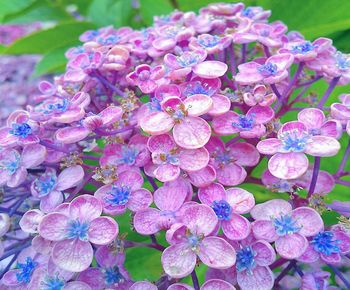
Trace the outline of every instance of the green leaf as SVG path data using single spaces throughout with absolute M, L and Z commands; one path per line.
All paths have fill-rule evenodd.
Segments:
M 15 13 L 29 6 L 36 1 L 34 0 L 0 0 L 0 23 L 2 23 L 3 18 L 8 14 Z
M 174 9 L 170 1 L 166 0 L 163 0 L 159 1 L 155 4 L 153 0 L 140 0 L 140 10 L 141 16 L 145 24 L 150 25 L 153 23 L 153 16 L 157 15 L 159 16 L 163 15 L 167 15 L 173 11 Z
M 78 39 L 81 34 L 87 30 L 96 28 L 93 24 L 86 22 L 66 22 L 49 29 L 36 32 L 29 35 L 16 41 L 13 44 L 3 51 L 3 54 L 44 54 L 49 52 L 57 48 L 69 45 L 73 46 L 79 43 Z
M 40 62 L 38 62 L 35 68 L 34 75 L 35 77 L 42 75 L 50 73 L 60 73 L 64 72 L 66 66 L 67 60 L 64 54 L 70 46 L 70 45 L 62 47 L 53 50 L 44 55 Z

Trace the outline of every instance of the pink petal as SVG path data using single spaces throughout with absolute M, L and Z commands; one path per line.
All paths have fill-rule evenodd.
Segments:
M 214 168 L 211 166 L 209 165 L 204 168 L 200 170 L 193 172 L 189 172 L 187 173 L 190 180 L 193 185 L 197 187 L 205 187 L 211 184 L 216 178 L 216 172 Z
M 37 233 L 39 224 L 41 221 L 44 215 L 41 211 L 36 209 L 33 209 L 26 212 L 25 213 L 22 217 L 19 222 L 19 225 L 24 232 L 29 233 Z M 1 234 L 0 234 L 1 237 L 3 235 Z M 6 229 L 5 234 L 7 231 Z
M 184 210 L 182 219 L 182 223 L 190 229 L 193 234 L 202 234 L 205 236 L 209 235 L 215 228 L 218 222 L 217 216 L 213 210 L 209 206 L 200 204 L 202 205 L 196 205 L 190 206 Z
M 219 94 L 216 94 L 211 97 L 213 101 L 213 104 L 211 108 L 208 112 L 209 115 L 214 116 L 218 116 L 223 114 L 229 111 L 230 110 L 231 102 L 229 98 L 223 95 Z
M 163 135 L 151 136 L 148 140 L 148 144 L 147 142 L 148 149 L 152 152 L 162 153 L 166 153 L 173 149 L 177 146 L 176 145 L 174 141 L 172 136 L 168 134 L 161 134 Z
M 292 152 L 288 153 L 278 153 L 271 157 L 268 163 L 268 168 L 273 175 L 279 178 L 284 179 L 295 179 L 303 175 L 307 171 L 309 162 L 307 158 L 304 153 Z
M 236 164 L 243 166 L 253 166 L 257 165 L 260 159 L 260 157 L 259 153 L 254 146 L 248 143 L 243 142 L 239 142 L 237 143 L 233 143 L 232 145 L 228 146 L 230 157 L 231 157 L 235 160 Z
M 259 152 L 266 155 L 273 155 L 279 152 L 279 151 L 282 146 L 282 142 L 280 139 L 274 138 L 270 138 L 263 140 L 259 141 L 259 142 L 256 147 Z
M 207 165 L 209 161 L 209 154 L 207 150 L 203 147 L 204 148 L 194 149 L 186 149 L 181 151 L 179 155 L 179 159 L 180 163 L 179 166 L 180 168 L 186 171 L 190 171 L 191 172 L 200 170 L 207 166 Z
M 57 242 L 55 244 L 52 251 L 52 258 L 54 263 L 61 268 L 68 271 L 76 272 L 80 272 L 86 270 L 90 265 L 93 259 L 93 248 L 89 242 L 84 242 L 78 239 L 68 239 L 70 240 L 65 240 Z
M 257 105 L 258 106 L 251 107 L 248 111 L 246 115 L 248 116 L 252 116 L 257 124 L 265 124 L 272 120 L 273 119 L 275 114 L 273 109 L 272 109 L 269 107 L 265 106 L 261 106 Z
M 85 194 L 77 197 L 70 203 L 69 209 L 70 217 L 73 219 L 77 219 L 81 221 L 91 221 L 100 216 L 102 212 L 102 205 L 100 201 L 95 197 L 90 195 Z
M 73 122 L 81 120 L 85 115 L 85 112 L 83 108 L 77 107 L 75 108 L 70 108 L 66 111 L 57 116 L 53 116 L 50 118 L 50 122 L 64 123 L 69 124 Z
M 290 67 L 292 64 L 294 60 L 294 56 L 292 54 L 286 53 L 279 53 L 281 54 L 274 55 L 269 58 L 268 58 L 267 62 L 270 62 L 277 65 L 279 71 L 280 70 L 284 70 Z
M 39 234 L 44 238 L 51 241 L 60 241 L 66 238 L 69 219 L 67 216 L 61 213 L 51 213 L 43 217 L 39 225 L 38 230 Z
M 175 125 L 173 129 L 173 134 L 175 142 L 180 146 L 186 149 L 196 149 L 204 146 L 208 141 L 211 135 L 211 129 L 208 123 L 204 120 L 198 117 L 187 117 L 180 123 Z
M 252 223 L 252 231 L 254 235 L 254 237 L 258 240 L 265 240 L 268 242 L 273 242 L 279 237 L 276 233 L 275 228 L 271 220 L 258 220 Z
M 184 100 L 184 104 L 187 110 L 189 116 L 199 116 L 209 112 L 212 107 L 213 103 L 213 100 L 209 96 L 201 94 L 197 94 L 189 97 Z
M 283 133 L 290 132 L 296 133 L 299 136 L 304 136 L 306 132 L 307 134 L 307 128 L 305 124 L 304 126 L 304 123 L 297 121 L 292 121 L 284 124 L 280 129 L 278 133 L 278 136 L 281 136 Z
M 177 187 L 163 186 L 159 188 L 154 192 L 154 202 L 157 207 L 163 211 L 175 211 L 179 209 L 185 201 L 185 200 L 187 196 L 187 192 L 186 188 L 182 187 Z
M 267 242 L 261 240 L 253 243 L 252 248 L 257 254 L 255 257 L 255 260 L 258 266 L 267 266 L 272 264 L 276 259 L 276 254 L 274 248 Z
M 280 216 L 289 214 L 292 210 L 292 206 L 287 201 L 280 199 L 275 199 L 256 205 L 251 211 L 251 216 L 256 220 L 266 220 L 270 221 L 271 218 L 275 218 L 280 217 Z
M 21 155 L 21 161 L 22 165 L 26 168 L 30 168 L 35 167 L 41 164 L 45 160 L 47 152 L 45 147 L 39 144 L 32 144 L 34 145 L 29 145 L 24 147 Z
M 212 125 L 214 132 L 220 135 L 229 135 L 234 134 L 239 132 L 239 129 L 233 126 L 232 124 L 238 120 L 238 116 L 239 116 L 236 112 L 230 111 L 229 112 L 214 118 L 212 122 Z
M 217 279 L 214 279 L 206 281 L 203 285 L 202 284 L 201 290 L 235 290 L 236 288 L 229 283 L 225 281 Z
M 336 155 L 340 149 L 340 144 L 335 138 L 324 136 L 312 136 L 311 138 L 311 142 L 307 144 L 305 152 L 306 153 L 313 156 L 326 157 L 328 157 Z
M 181 283 L 176 283 L 171 285 L 166 289 L 169 290 L 194 290 L 194 288 L 188 285 Z
M 145 281 L 140 281 L 135 283 L 128 289 L 131 290 L 157 290 L 158 288 L 153 284 L 149 282 Z
M 239 188 L 230 188 L 226 190 L 226 199 L 232 208 L 233 212 L 241 214 L 245 214 L 250 212 L 250 210 L 254 207 L 255 203 L 255 200 L 253 194 L 243 189 Z
M 181 278 L 186 276 L 190 274 L 193 270 L 196 264 L 196 255 L 187 244 L 183 243 L 179 243 L 181 244 L 176 244 L 169 247 L 164 250 L 161 259 L 162 264 L 164 270 L 166 274 L 173 278 Z
M 132 191 L 137 190 L 141 188 L 144 182 L 144 180 L 141 174 L 138 172 L 130 170 L 131 171 L 125 171 L 119 174 L 118 179 L 115 183 L 116 185 L 125 186 L 129 186 Z
M 298 113 L 298 120 L 306 125 L 309 130 L 312 129 L 319 129 L 325 121 L 325 116 L 323 112 L 319 109 L 315 108 L 307 108 L 305 109 L 304 109 Z
M 250 222 L 244 217 L 234 213 L 231 214 L 231 218 L 229 221 L 225 221 L 227 220 L 222 221 L 222 226 L 223 232 L 226 237 L 231 240 L 242 240 L 248 237 L 249 236 L 251 227 L 250 226 Z
M 56 190 L 61 191 L 77 186 L 83 180 L 84 176 L 84 171 L 82 167 L 78 165 L 74 165 L 76 166 L 72 166 L 65 169 L 59 174 L 57 182 Z
M 217 61 L 205 61 L 199 64 L 198 64 L 193 68 L 193 72 L 200 77 L 202 77 L 208 79 L 215 79 L 215 78 L 223 76 L 226 72 L 228 68 L 228 67 L 225 63 Z
M 206 265 L 212 268 L 219 269 L 226 269 L 231 267 L 235 264 L 236 260 L 236 252 L 232 246 L 225 240 L 221 238 L 212 236 L 204 238 L 200 244 L 199 249 L 198 256 L 201 261 Z
M 83 127 L 66 127 L 57 130 L 55 136 L 56 140 L 65 144 L 68 144 L 75 143 L 84 139 L 89 135 L 90 131 L 87 129 Z
M 115 106 L 108 106 L 108 107 L 101 111 L 98 115 L 102 118 L 103 124 L 105 126 L 113 123 L 119 120 L 121 117 L 123 113 L 123 111 L 121 107 Z
M 299 234 L 295 233 L 295 234 L 286 235 L 284 236 L 280 236 L 275 242 L 275 247 L 278 254 L 282 257 L 288 259 L 295 259 L 301 256 L 306 250 L 308 246 L 308 242 L 306 238 L 303 236 Z
M 180 169 L 178 166 L 170 164 L 163 164 L 165 165 L 161 165 L 157 168 L 156 168 L 154 172 L 155 176 L 159 181 L 164 182 L 172 181 L 176 179 L 180 174 Z
M 152 135 L 157 135 L 166 133 L 170 131 L 174 125 L 174 121 L 173 120 L 167 113 L 161 112 L 152 112 L 152 113 L 146 116 L 141 120 L 140 125 L 142 129 L 143 130 L 147 133 L 151 134 Z
M 9 287 L 13 286 L 14 289 L 23 290 L 20 288 L 18 289 L 16 286 L 20 287 L 20 283 L 18 281 L 16 275 L 18 273 L 20 273 L 20 270 L 14 269 L 12 270 L 7 271 L 9 272 L 4 273 L 4 275 L 2 279 L 2 283 L 6 286 L 10 286 Z M 3 289 L 9 289 L 7 287 Z
M 217 174 L 217 180 L 222 184 L 226 186 L 234 186 L 239 184 L 243 182 L 245 179 L 247 175 L 246 170 L 245 172 L 244 168 L 237 164 L 233 163 L 225 165 L 221 170 L 221 168 L 216 170 Z
M 63 197 L 62 192 L 61 192 L 54 190 L 42 198 L 40 204 L 40 208 L 42 211 L 46 213 L 54 211 L 57 206 L 63 202 Z
M 64 287 L 64 290 L 92 290 L 92 288 L 87 284 L 81 281 L 70 281 L 72 282 L 68 282 Z
M 342 258 L 340 254 L 341 253 L 333 253 L 329 255 L 326 255 L 322 253 L 321 252 L 320 256 L 323 261 L 330 264 L 339 264 L 341 262 Z
M 16 170 L 14 174 L 12 174 L 7 182 L 7 186 L 12 187 L 16 187 L 18 186 L 26 180 L 27 176 L 27 170 L 22 166 Z
M 142 188 L 141 189 L 134 191 L 131 192 L 129 200 L 127 204 L 127 206 L 131 211 L 136 212 L 147 208 L 152 204 L 153 198 L 153 197 L 150 191 L 146 189 Z
M 139 233 L 143 235 L 148 235 L 156 233 L 161 229 L 159 225 L 158 226 L 158 221 L 160 217 L 160 211 L 157 209 L 151 208 L 150 208 L 136 212 L 135 216 L 134 217 L 134 224 L 135 230 Z
M 99 245 L 106 245 L 113 241 L 116 237 L 118 234 L 118 225 L 115 220 L 110 217 L 102 216 L 104 217 L 99 217 L 91 221 L 88 232 L 89 241 L 92 243 Z
M 323 221 L 321 217 L 318 212 L 311 208 L 307 207 L 301 207 L 294 209 L 292 212 L 292 217 L 297 223 L 301 228 L 299 232 L 298 233 L 306 237 L 308 237 L 313 236 L 322 231 L 323 231 L 324 227 Z
M 235 76 L 235 80 L 238 84 L 243 85 L 248 85 L 252 84 L 257 83 L 263 80 L 263 76 L 259 73 L 258 69 L 261 65 L 259 63 L 255 62 L 248 62 L 238 66 L 239 73 Z
M 346 253 L 350 252 L 350 235 L 345 231 L 341 230 L 335 230 L 333 231 L 335 239 L 339 241 L 340 241 L 339 246 L 341 253 Z
M 296 259 L 304 263 L 312 263 L 316 262 L 319 258 L 319 253 L 314 250 L 313 246 L 309 244 L 307 248 L 303 254 L 301 256 Z
M 211 206 L 214 201 L 218 201 L 225 200 L 226 198 L 225 188 L 220 184 L 218 183 L 212 183 L 212 184 L 206 187 L 200 188 L 198 191 L 198 197 L 201 202 L 201 203 L 206 204 Z
M 237 275 L 237 280 L 238 284 L 242 289 L 247 290 L 268 290 L 273 289 L 274 283 L 274 273 L 269 269 L 271 268 L 267 267 L 258 266 L 253 269 L 252 268 L 252 273 L 247 272 L 249 271 L 238 272 Z
M 341 137 L 342 133 L 342 126 L 340 121 L 336 120 L 328 120 L 321 126 L 320 131 L 320 135 L 331 137 L 338 139 Z

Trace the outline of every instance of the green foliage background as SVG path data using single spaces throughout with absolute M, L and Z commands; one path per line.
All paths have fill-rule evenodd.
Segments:
M 8 47 L 0 46 L 0 54 L 42 54 L 43 58 L 36 67 L 34 74 L 36 76 L 49 73 L 58 73 L 64 71 L 66 60 L 63 54 L 68 48 L 79 44 L 78 38 L 81 33 L 87 30 L 109 25 L 120 26 L 130 26 L 136 28 L 141 28 L 152 24 L 153 15 L 165 15 L 169 13 L 175 8 L 185 11 L 194 11 L 214 1 L 208 0 L 139 0 L 141 7 L 133 8 L 131 4 L 132 0 L 4 0 L 0 0 L 0 23 L 30 23 L 35 21 L 52 22 L 56 25 L 48 29 L 35 32 L 15 42 Z M 290 30 L 298 30 L 311 40 L 321 36 L 332 38 L 336 47 L 343 52 L 350 52 L 350 1 L 346 0 L 248 0 L 243 2 L 248 6 L 261 6 L 266 9 L 272 10 L 271 20 L 280 20 L 286 23 Z M 126 266 L 134 279 L 140 279 L 157 280 L 161 274 L 160 253 L 152 249 L 144 248 L 139 248 L 127 250 Z M 130 232 L 130 224 L 131 218 L 129 214 L 117 218 L 120 228 L 120 233 L 128 232 L 127 239 L 149 242 L 149 238 Z M 270 192 L 266 189 L 258 186 L 249 184 L 241 186 L 252 191 L 258 202 L 277 197 L 287 198 L 288 196 Z M 333 200 L 350 200 L 350 194 L 349 189 L 338 184 L 334 191 L 326 197 L 327 204 Z M 323 158 L 321 167 L 331 173 L 336 172 L 343 154 L 344 149 L 334 158 Z M 336 88 L 328 102 L 335 102 L 339 93 L 350 93 L 350 86 L 345 86 Z M 326 83 L 319 82 L 312 87 L 312 91 L 322 96 L 327 87 Z M 331 211 L 323 215 L 326 224 L 337 223 L 337 215 Z M 84 20 L 78 20 L 66 11 L 73 5 Z M 253 173 L 258 177 L 266 166 L 263 162 Z M 348 136 L 344 136 L 341 140 L 343 149 L 349 140 Z M 200 267 L 198 271 L 201 281 L 204 277 L 204 267 Z M 295 112 L 285 117 L 284 121 L 295 118 Z M 222 2 L 233 2 L 231 1 L 219 0 Z M 299 104 L 296 106 L 305 106 L 305 104 Z M 162 237 L 158 238 L 162 241 Z

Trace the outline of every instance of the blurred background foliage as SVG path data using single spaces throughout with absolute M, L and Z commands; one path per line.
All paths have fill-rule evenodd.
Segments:
M 36 66 L 33 76 L 37 76 L 50 73 L 59 73 L 64 71 L 66 63 L 64 52 L 70 47 L 79 45 L 78 38 L 84 31 L 110 25 L 117 27 L 128 26 L 138 29 L 151 25 L 155 15 L 166 15 L 175 9 L 186 11 L 197 11 L 202 7 L 213 2 L 233 2 L 224 0 L 217 1 L 213 0 L 81 0 L 0 0 L 0 24 L 24 24 L 36 22 L 42 23 L 44 28 L 19 39 L 7 46 L 0 46 L 0 54 L 38 54 L 43 56 L 41 60 Z M 311 40 L 321 36 L 332 38 L 336 47 L 343 52 L 350 52 L 350 0 L 292 0 L 247 0 L 243 2 L 248 6 L 261 6 L 272 11 L 271 21 L 280 20 L 287 24 L 290 30 L 298 30 Z M 126 266 L 134 279 L 143 279 L 156 280 L 161 273 L 160 253 L 146 248 L 127 249 Z M 250 184 L 245 184 L 241 186 L 253 192 L 258 203 L 273 198 L 289 198 L 287 194 L 274 193 L 263 187 Z M 131 215 L 127 214 L 117 218 L 121 232 L 128 232 L 127 238 L 136 241 L 147 241 L 148 237 L 141 236 L 130 230 Z M 336 185 L 335 190 L 325 198 L 326 203 L 336 200 L 350 200 L 348 188 L 341 185 Z M 321 168 L 335 174 L 339 165 L 344 149 L 335 157 L 322 161 Z M 349 86 L 337 87 L 327 103 L 335 102 L 340 93 L 350 92 Z M 319 82 L 308 92 L 322 95 L 327 88 L 327 83 Z M 333 212 L 327 212 L 322 216 L 327 224 L 333 224 L 337 222 L 338 215 Z M 259 177 L 266 166 L 266 159 L 253 171 L 254 176 Z M 296 118 L 296 112 L 292 112 L 281 121 L 287 121 Z M 205 268 L 201 266 L 198 270 L 199 278 L 203 281 Z M 344 137 L 340 140 L 344 148 L 348 138 Z M 304 107 L 308 105 L 297 103 L 298 107 Z M 161 243 L 165 237 L 159 237 Z M 307 194 L 301 190 L 300 194 Z
M 35 72 L 36 76 L 48 73 L 63 72 L 66 61 L 63 53 L 70 47 L 79 44 L 78 37 L 83 31 L 113 24 L 115 27 L 128 26 L 138 29 L 152 24 L 154 15 L 165 15 L 176 9 L 184 11 L 197 11 L 202 7 L 214 1 L 208 0 L 198 0 L 192 1 L 182 0 L 55 0 L 0 0 L 0 24 L 27 23 L 40 22 L 45 23 L 46 29 L 38 31 L 16 41 L 8 47 L 0 46 L 0 54 L 42 54 L 43 58 L 37 65 Z M 332 38 L 338 49 L 346 52 L 350 52 L 350 1 L 334 0 L 323 1 L 317 0 L 247 0 L 243 2 L 248 6 L 261 6 L 272 11 L 271 20 L 281 20 L 287 24 L 291 30 L 298 30 L 311 40 L 320 36 L 326 36 Z M 233 1 L 221 0 L 221 2 L 231 2 Z

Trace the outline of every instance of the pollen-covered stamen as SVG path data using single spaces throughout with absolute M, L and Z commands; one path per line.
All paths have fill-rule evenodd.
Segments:
M 63 101 L 52 104 L 47 105 L 47 109 L 42 113 L 46 114 L 55 113 L 59 113 L 66 112 L 69 106 L 69 101 L 67 99 L 63 99 Z
M 254 116 L 253 114 L 251 115 L 240 115 L 238 119 L 238 122 L 234 122 L 233 121 L 232 126 L 237 128 L 243 131 L 247 131 L 252 130 L 255 124 Z
M 224 166 L 229 164 L 235 162 L 235 159 L 231 157 L 228 151 L 226 150 L 222 151 L 220 148 L 216 148 L 214 152 L 211 155 L 211 157 L 215 159 L 215 161 L 219 163 L 219 167 L 224 167 Z
M 111 165 L 107 165 L 99 168 L 96 168 L 95 173 L 92 177 L 96 180 L 107 184 L 108 183 L 112 183 L 112 182 L 117 180 L 118 178 L 117 171 L 116 167 L 115 167 Z
M 187 67 L 192 66 L 198 63 L 200 57 L 197 53 L 191 52 L 186 52 L 179 56 L 177 57 L 177 61 L 180 66 L 183 67 Z
M 301 228 L 302 227 L 298 226 L 297 221 L 293 220 L 292 216 L 290 215 L 283 215 L 278 218 L 274 218 L 273 221 L 273 223 L 275 227 L 276 232 L 279 236 L 283 236 L 299 232 Z
M 277 65 L 270 62 L 267 62 L 267 63 L 258 67 L 258 71 L 262 76 L 267 77 L 275 75 L 277 72 Z
M 86 241 L 88 240 L 88 236 L 89 224 L 86 222 L 82 222 L 78 220 L 71 220 L 70 222 L 69 220 L 67 231 L 67 238 L 70 239 L 78 239 L 82 241 Z
M 256 264 L 255 259 L 256 253 L 250 246 L 246 246 L 237 252 L 237 257 L 236 268 L 238 272 L 246 271 L 251 272 L 251 270 L 255 268 Z
M 337 51 L 334 56 L 335 57 L 336 65 L 337 68 L 342 71 L 346 71 L 350 69 L 350 55 L 347 55 L 342 53 L 338 51 Z
M 198 39 L 198 43 L 204 48 L 211 48 L 216 46 L 220 41 L 220 37 L 216 35 L 205 35 L 205 36 Z
M 156 164 L 166 164 L 179 165 L 179 161 L 178 152 L 177 148 L 175 148 L 166 153 L 160 153 L 153 156 L 153 160 L 155 163 Z
M 32 134 L 32 129 L 30 125 L 26 123 L 13 123 L 12 125 L 12 129 L 8 132 L 13 135 L 21 138 L 25 138 Z
M 221 201 L 214 201 L 211 206 L 217 216 L 219 220 L 229 220 L 231 219 L 232 209 L 228 202 L 224 200 L 219 200 Z
M 287 151 L 288 152 L 302 152 L 305 150 L 308 143 L 310 139 L 310 135 L 306 132 L 300 133 L 299 131 L 295 130 L 290 130 L 292 131 L 287 131 L 280 135 L 279 139 L 282 141 L 283 146 L 283 150 Z
M 39 289 L 50 290 L 62 290 L 65 285 L 65 281 L 57 276 L 52 277 L 48 276 L 50 277 L 46 277 L 44 281 L 42 282 L 43 286 L 44 287 Z
M 108 203 L 112 205 L 125 205 L 128 201 L 130 197 L 131 190 L 130 186 L 120 185 L 113 185 L 111 189 L 108 194 L 110 194 L 109 195 L 108 199 L 106 196 L 105 201 Z
M 308 41 L 307 41 L 303 43 L 292 47 L 292 53 L 297 54 L 305 54 L 315 49 L 317 46 L 312 45 L 312 43 Z
M 318 252 L 328 256 L 334 253 L 339 253 L 340 251 L 339 245 L 340 241 L 334 238 L 334 234 L 330 231 L 325 231 L 317 234 L 310 243 L 313 246 L 314 250 Z
M 51 192 L 52 192 L 55 187 L 57 183 L 57 179 L 55 175 L 54 174 L 50 172 L 51 173 L 46 173 L 41 176 L 41 177 L 36 179 L 33 183 L 34 189 L 38 192 L 39 196 L 39 197 L 43 197 L 47 195 Z
M 120 283 L 125 281 L 125 279 L 121 273 L 120 272 L 118 266 L 113 266 L 115 267 L 111 267 L 104 269 L 103 270 L 104 278 L 106 285 L 112 285 Z
M 200 94 L 211 96 L 215 91 L 206 83 L 202 84 L 200 81 L 197 81 L 193 82 L 189 82 L 185 89 L 183 93 L 188 97 L 193 95 Z
M 174 119 L 174 121 L 177 123 L 181 122 L 188 114 L 187 109 L 186 111 L 185 105 L 181 103 L 174 108 L 168 107 L 164 110 Z
M 34 261 L 31 257 L 27 257 L 24 263 L 17 263 L 17 265 L 16 267 L 18 271 L 16 274 L 16 276 L 17 282 L 22 283 L 28 284 L 30 281 L 33 273 L 35 269 L 38 265 L 38 263 Z
M 121 157 L 118 161 L 123 164 L 132 165 L 134 164 L 138 155 L 139 151 L 138 149 L 131 145 L 132 146 L 123 146 L 122 148 Z
M 293 190 L 294 185 L 286 180 L 280 180 L 280 181 L 275 183 L 268 187 L 274 192 L 294 192 L 294 188 Z
M 10 175 L 11 175 L 15 173 L 19 167 L 20 165 L 20 156 L 15 150 L 14 153 L 14 160 L 9 161 L 7 160 L 0 160 L 0 170 L 8 171 L 6 172 Z

